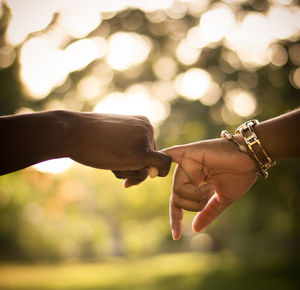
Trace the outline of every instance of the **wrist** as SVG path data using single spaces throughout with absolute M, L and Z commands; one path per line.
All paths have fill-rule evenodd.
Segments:
M 248 158 L 252 160 L 255 165 L 257 169 L 257 172 L 259 172 L 259 167 L 256 161 L 252 155 L 252 154 L 249 149 L 243 137 L 239 134 L 235 134 L 234 136 L 233 134 L 233 138 L 240 144 L 243 145 L 246 150 L 245 152 L 240 152 L 243 153 L 248 156 Z M 238 150 L 239 150 L 237 146 L 236 145 L 237 149 Z
M 78 117 L 76 112 L 69 111 L 63 110 L 56 110 L 47 112 L 46 113 L 50 119 L 52 133 L 50 134 L 52 140 L 56 140 L 53 145 L 54 153 L 53 151 L 54 158 L 71 157 L 71 150 L 75 140 L 74 135 Z
M 225 130 L 223 130 L 221 134 L 222 139 L 228 143 L 229 144 L 231 144 L 231 149 L 234 154 L 238 156 L 240 156 L 240 161 L 244 163 L 249 165 L 252 169 L 258 173 L 259 173 L 259 167 L 256 161 L 253 157 L 245 141 L 241 135 L 239 134 L 232 135 Z

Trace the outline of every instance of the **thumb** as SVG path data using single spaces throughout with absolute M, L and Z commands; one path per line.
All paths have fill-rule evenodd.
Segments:
M 157 168 L 159 172 L 159 176 L 163 177 L 167 175 L 169 172 L 171 164 L 171 159 L 166 153 L 158 151 L 154 151 L 152 150 L 148 152 L 147 152 L 145 161 L 147 166 Z
M 171 160 L 177 163 L 180 164 L 185 153 L 186 147 L 187 146 L 181 145 L 176 145 L 178 146 L 174 146 L 161 150 L 161 152 L 163 152 L 170 156 L 173 159 Z

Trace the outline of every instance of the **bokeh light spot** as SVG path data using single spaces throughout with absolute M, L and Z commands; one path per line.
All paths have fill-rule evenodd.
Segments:
M 196 68 L 192 68 L 186 72 L 179 75 L 177 77 L 175 81 L 175 88 L 178 93 L 179 94 L 189 99 L 196 100 L 196 99 L 200 99 L 207 91 L 210 85 L 211 79 L 210 75 L 205 71 L 201 69 Z
M 78 83 L 78 88 L 77 86 L 78 91 L 83 98 L 87 99 L 91 99 L 99 95 L 101 91 L 101 86 L 99 80 L 96 76 L 91 75 L 84 78 Z
M 155 73 L 160 79 L 165 80 L 169 80 L 173 78 L 177 72 L 178 69 L 177 64 L 172 58 L 168 57 L 160 57 L 153 65 L 153 69 Z
M 191 241 L 190 242 L 191 249 L 195 251 L 207 251 L 212 250 L 213 246 L 213 239 L 209 235 L 204 233 L 200 233 L 192 237 Z
M 297 44 L 293 44 L 289 49 L 289 56 L 292 62 L 296 65 L 300 65 L 300 45 L 299 43 Z
M 232 28 L 235 23 L 235 18 L 232 11 L 228 6 L 220 5 L 208 11 L 203 14 L 200 21 L 200 31 L 202 38 L 206 39 L 207 42 L 216 42 L 221 40 Z
M 255 97 L 248 91 L 243 90 L 239 89 L 233 89 L 226 94 L 225 98 L 227 107 L 231 110 L 238 115 L 242 117 L 248 117 L 254 114 L 255 110 L 256 110 L 257 104 Z
M 133 65 L 139 64 L 145 61 L 152 48 L 151 40 L 147 37 L 133 33 L 117 32 L 110 37 L 109 42 L 107 58 L 106 58 L 108 63 L 112 68 L 116 70 L 123 71 L 127 69 Z
M 298 67 L 298 68 L 291 71 L 290 76 L 290 82 L 295 88 L 300 89 L 300 67 Z
M 184 64 L 187 65 L 191 65 L 195 63 L 199 58 L 201 51 L 200 49 L 192 46 L 190 42 L 186 39 L 182 39 L 176 49 L 176 55 L 179 61 Z
M 203 105 L 208 106 L 212 106 L 216 104 L 219 100 L 221 95 L 221 89 L 218 84 L 214 83 L 216 82 L 211 82 L 206 92 L 200 99 L 200 101 Z

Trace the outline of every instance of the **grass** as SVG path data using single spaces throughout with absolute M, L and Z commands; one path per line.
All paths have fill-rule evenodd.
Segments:
M 300 288 L 300 280 L 298 276 L 299 263 L 295 265 L 281 259 L 260 259 L 250 262 L 227 253 L 215 254 L 182 253 L 180 254 L 169 254 L 137 259 L 120 258 L 100 263 L 64 263 L 47 265 L 5 264 L 0 264 L 0 289 L 45 290 L 65 289 L 72 290 L 94 290 L 98 289 L 117 290 L 175 290 L 179 289 L 190 290 L 202 289 L 209 290 L 229 289 L 233 290 L 274 289 L 295 290 Z

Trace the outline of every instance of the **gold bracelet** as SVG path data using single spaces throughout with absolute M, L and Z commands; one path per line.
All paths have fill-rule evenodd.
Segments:
M 276 164 L 271 158 L 267 152 L 262 145 L 261 141 L 259 139 L 253 129 L 257 124 L 259 124 L 258 120 L 250 120 L 241 125 L 236 129 L 236 133 L 241 135 L 243 138 L 249 150 L 254 158 L 257 162 L 259 166 L 260 170 L 259 169 L 259 174 L 265 178 L 267 178 L 268 174 L 267 170 Z

